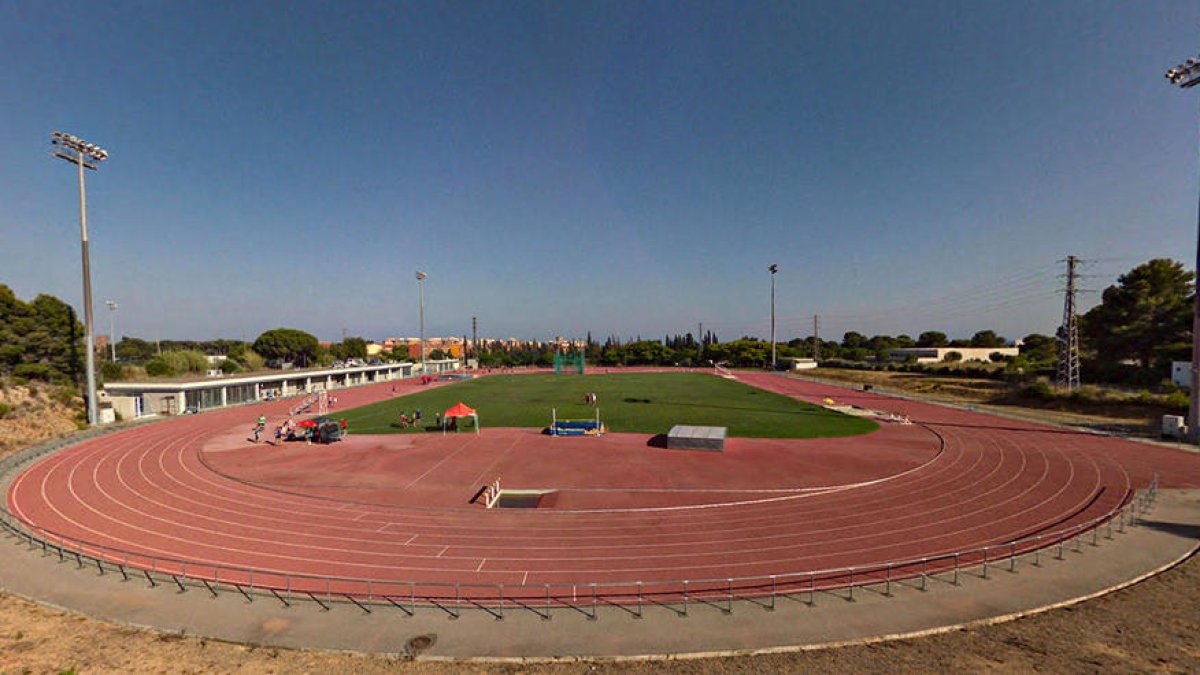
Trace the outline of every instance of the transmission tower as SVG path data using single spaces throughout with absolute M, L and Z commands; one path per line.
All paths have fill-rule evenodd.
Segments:
M 1077 276 L 1076 267 L 1079 261 L 1076 256 L 1068 256 L 1065 260 L 1067 267 L 1063 317 L 1063 322 L 1058 330 L 1059 352 L 1057 375 L 1057 384 L 1072 391 L 1080 387 L 1080 366 L 1078 324 L 1076 310 Z

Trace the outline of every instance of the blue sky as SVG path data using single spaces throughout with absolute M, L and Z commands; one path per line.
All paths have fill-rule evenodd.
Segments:
M 117 333 L 153 338 L 240 338 L 283 324 L 337 340 L 343 331 L 373 339 L 417 333 L 416 269 L 425 269 L 428 334 L 469 335 L 472 315 L 488 336 L 654 336 L 692 331 L 700 321 L 723 339 L 769 334 L 769 264 L 776 263 L 778 336 L 808 336 L 813 313 L 822 315 L 822 336 L 941 330 L 957 337 L 988 327 L 1010 337 L 1052 332 L 1061 317 L 1061 259 L 1070 253 L 1091 260 L 1083 286 L 1100 290 L 1132 266 L 1156 256 L 1192 263 L 1196 246 L 1198 94 L 1168 87 L 1161 74 L 1200 49 L 1200 4 L 1192 2 L 538 3 L 64 3 L 19 1 L 0 3 L 0 280 L 26 299 L 45 291 L 81 306 L 77 198 L 72 166 L 50 156 L 49 132 L 67 131 L 108 148 L 112 158 L 87 179 L 97 333 L 108 332 L 104 298 L 118 300 Z

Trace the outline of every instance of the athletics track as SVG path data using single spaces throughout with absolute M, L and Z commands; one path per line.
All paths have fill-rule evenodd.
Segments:
M 597 584 L 616 601 L 633 597 L 634 583 L 659 584 L 657 592 L 678 594 L 674 581 L 793 575 L 927 558 L 1019 540 L 1050 546 L 1039 537 L 1110 515 L 1157 475 L 1163 488 L 1200 488 L 1200 455 L 765 374 L 738 374 L 743 382 L 815 403 L 826 398 L 907 416 L 915 425 L 883 424 L 878 432 L 849 438 L 804 440 L 730 439 L 725 453 L 683 452 L 651 447 L 645 435 L 611 434 L 603 438 L 548 438 L 528 429 L 484 429 L 482 434 L 355 436 L 332 446 L 250 444 L 245 432 L 261 412 L 273 426 L 283 420 L 291 402 L 272 402 L 171 420 L 95 438 L 44 458 L 13 480 L 7 496 L 8 508 L 28 529 L 50 541 L 82 542 L 85 553 L 122 564 L 222 582 L 328 593 L 354 595 L 448 597 L 449 590 L 486 601 L 500 588 L 501 599 L 547 583 L 577 588 Z M 506 488 L 555 489 L 542 509 L 485 509 L 470 498 L 498 475 Z M 390 383 L 337 392 L 341 409 L 398 395 Z M 761 577 L 738 591 L 749 596 L 763 590 Z

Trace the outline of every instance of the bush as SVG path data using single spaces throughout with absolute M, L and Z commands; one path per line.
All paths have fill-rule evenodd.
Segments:
M 1020 390 L 1021 396 L 1032 399 L 1039 400 L 1049 400 L 1054 397 L 1054 393 L 1049 384 L 1043 381 L 1039 381 L 1025 384 Z
M 74 390 L 67 388 L 60 388 L 55 391 L 52 396 L 53 400 L 66 407 L 71 407 L 77 403 L 75 403 L 77 396 Z
M 8 413 L 12 411 L 12 406 L 6 403 L 0 402 L 0 418 L 5 417 Z
M 100 367 L 100 373 L 103 381 L 117 381 L 122 379 L 122 369 L 120 365 L 111 361 L 104 361 Z
M 220 363 L 220 369 L 223 373 L 228 374 L 239 372 L 241 368 L 237 363 L 231 359 L 226 359 Z
M 14 378 L 22 378 L 26 380 L 34 379 L 49 382 L 59 376 L 58 372 L 48 364 L 38 363 L 23 363 L 16 366 L 12 371 Z
M 145 369 L 148 375 L 154 377 L 167 377 L 172 376 L 176 373 L 173 369 L 165 360 L 156 358 L 150 361 L 145 364 Z
M 192 350 L 164 351 L 160 359 L 166 363 L 175 373 L 205 373 L 209 366 L 206 356 L 201 352 Z
M 1188 392 L 1181 390 L 1177 390 L 1166 395 L 1163 402 L 1165 406 L 1174 411 L 1187 411 L 1189 408 L 1190 400 Z
M 962 354 L 958 352 L 954 351 L 950 351 L 945 354 L 943 358 L 943 362 L 949 363 L 958 362 L 962 361 Z

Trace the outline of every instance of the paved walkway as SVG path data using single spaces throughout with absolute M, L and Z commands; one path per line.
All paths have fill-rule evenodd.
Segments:
M 1087 534 L 1076 548 L 1068 543 L 1060 561 L 1054 548 L 1041 553 L 1037 565 L 1032 554 L 1018 559 L 1012 573 L 1007 560 L 991 565 L 985 578 L 981 568 L 962 573 L 957 587 L 951 575 L 940 575 L 921 591 L 919 580 L 892 584 L 892 597 L 885 596 L 883 586 L 856 589 L 853 594 L 818 593 L 778 599 L 774 611 L 748 601 L 735 601 L 729 614 L 720 607 L 702 604 L 645 607 L 640 618 L 630 609 L 600 606 L 591 620 L 591 607 L 552 609 L 548 621 L 529 609 L 507 607 L 499 617 L 479 609 L 463 609 L 458 619 L 437 608 L 417 608 L 413 617 L 397 607 L 375 606 L 369 615 L 354 605 L 336 602 L 328 611 L 308 600 L 285 606 L 271 596 L 248 598 L 225 588 L 215 597 L 202 587 L 183 590 L 167 583 L 151 588 L 143 578 L 105 573 L 29 549 L 13 538 L 0 538 L 0 587 L 9 592 L 106 620 L 262 645 L 409 654 L 423 658 L 533 659 L 659 655 L 693 655 L 776 650 L 912 634 L 1026 612 L 1096 594 L 1159 570 L 1187 556 L 1200 542 L 1200 491 L 1160 491 L 1158 502 L 1139 525 L 1107 538 L 1102 528 L 1096 546 Z

